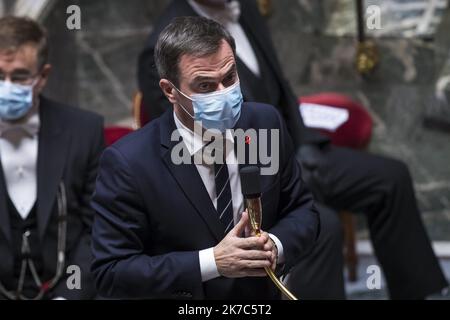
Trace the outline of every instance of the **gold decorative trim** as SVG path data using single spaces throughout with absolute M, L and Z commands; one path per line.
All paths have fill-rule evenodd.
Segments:
M 272 12 L 272 1 L 270 0 L 257 0 L 258 7 L 260 12 L 262 16 L 266 17 L 269 16 Z
M 355 60 L 357 70 L 360 74 L 365 75 L 371 74 L 379 63 L 379 53 L 377 48 L 374 42 L 369 40 L 367 40 L 362 42 L 358 42 L 356 57 L 356 62 Z
M 133 126 L 135 130 L 136 130 L 142 127 L 141 118 L 142 93 L 138 90 L 133 97 L 132 110 L 133 119 L 134 121 Z

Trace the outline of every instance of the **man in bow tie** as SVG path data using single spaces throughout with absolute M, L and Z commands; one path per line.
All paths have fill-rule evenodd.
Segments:
M 89 202 L 96 174 L 98 158 L 103 148 L 103 121 L 100 116 L 55 102 L 41 96 L 51 70 L 48 60 L 48 46 L 46 32 L 35 22 L 27 18 L 6 17 L 0 19 L 0 208 L 0 299 L 16 299 L 89 298 L 95 295 L 89 273 L 90 253 L 90 229 L 92 214 Z M 71 264 L 74 272 L 66 272 Z M 77 273 L 68 283 L 68 276 Z

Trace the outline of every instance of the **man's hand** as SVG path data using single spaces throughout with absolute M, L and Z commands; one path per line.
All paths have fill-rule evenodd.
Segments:
M 214 249 L 214 255 L 218 271 L 221 275 L 229 278 L 250 277 L 262 277 L 267 276 L 263 267 L 271 267 L 276 266 L 276 254 L 274 260 L 274 251 L 276 247 L 265 232 L 259 237 L 253 236 L 246 238 L 239 237 L 243 232 L 248 224 L 248 213 L 244 212 L 239 222 Z
M 269 240 L 265 243 L 264 247 L 264 251 L 270 251 L 271 253 L 271 259 L 270 257 L 271 265 L 271 270 L 275 272 L 278 260 L 278 249 L 275 242 L 272 239 L 267 232 L 261 232 L 261 236 L 267 236 Z M 255 236 L 255 232 L 254 231 L 250 231 L 250 227 L 249 227 L 247 228 L 246 229 L 246 236 L 248 235 Z
M 275 272 L 278 260 L 278 249 L 274 241 L 270 238 L 270 241 L 268 241 L 267 246 L 267 247 L 271 252 L 271 268 L 273 272 Z

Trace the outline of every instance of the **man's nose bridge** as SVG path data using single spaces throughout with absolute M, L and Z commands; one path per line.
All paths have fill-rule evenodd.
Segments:
M 10 77 L 6 76 L 4 80 L 3 81 L 5 86 L 9 88 L 10 87 L 12 86 L 12 82 Z
M 217 88 L 217 91 L 220 91 L 226 89 L 226 86 L 224 86 L 223 82 L 220 82 Z
M 2 77 L 3 79 L 2 80 L 3 82 L 11 84 L 12 83 L 12 79 L 11 75 L 8 74 L 4 74 L 4 78 Z

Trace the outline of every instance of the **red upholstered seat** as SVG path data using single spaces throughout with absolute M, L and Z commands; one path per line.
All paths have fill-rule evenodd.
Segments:
M 330 137 L 332 144 L 339 146 L 347 147 L 357 149 L 364 149 L 369 143 L 371 138 L 373 122 L 371 116 L 362 105 L 343 95 L 335 93 L 322 93 L 299 97 L 299 103 L 310 103 L 345 109 L 349 110 L 349 119 L 334 132 L 326 129 L 317 129 Z
M 130 133 L 133 132 L 133 128 L 114 126 L 110 126 L 112 127 L 106 127 L 104 130 L 105 142 L 107 146 L 110 146 L 121 138 Z
M 322 93 L 306 96 L 299 97 L 299 103 L 308 103 L 338 108 L 342 108 L 348 110 L 348 119 L 334 131 L 323 129 L 318 129 L 331 138 L 331 143 L 335 145 L 357 149 L 364 149 L 370 141 L 371 137 L 373 123 L 370 115 L 362 105 L 341 94 L 333 93 Z M 340 215 L 344 230 L 344 255 L 347 267 L 349 281 L 353 282 L 357 280 L 358 258 L 356 250 L 356 225 L 353 214 L 347 211 L 341 211 Z

